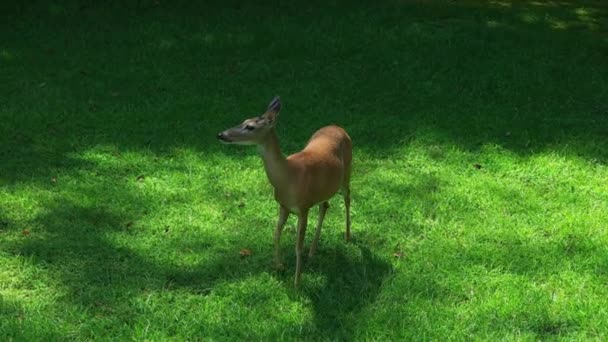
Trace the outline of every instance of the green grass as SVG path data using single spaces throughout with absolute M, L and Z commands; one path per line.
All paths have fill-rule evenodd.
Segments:
M 473 340 L 608 339 L 608 38 L 608 6 L 601 1 L 386 1 L 376 4 L 346 1 L 315 2 L 231 1 L 195 5 L 180 1 L 129 0 L 103 5 L 67 1 L 0 4 L 0 334 L 2 341 L 63 340 L 354 340 Z M 217 144 L 215 133 L 261 112 L 274 94 L 281 94 L 284 106 L 277 128 L 285 154 L 297 151 L 317 128 L 334 122 L 345 127 L 354 141 L 353 202 L 353 243 L 344 243 L 343 205 L 339 196 L 332 201 L 322 234 L 318 257 L 305 263 L 302 289 L 293 289 L 295 218 L 289 220 L 282 243 L 287 269 L 283 274 L 272 272 L 272 234 L 278 211 L 255 149 Z M 240 250 L 251 249 L 251 256 L 241 257 Z

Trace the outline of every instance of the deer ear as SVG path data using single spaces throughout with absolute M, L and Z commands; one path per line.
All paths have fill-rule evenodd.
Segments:
M 267 110 L 267 112 L 273 112 L 278 113 L 281 109 L 281 101 L 279 96 L 277 96 L 273 98 L 273 99 L 269 104 Z
M 273 124 L 277 116 L 281 109 L 281 103 L 280 98 L 281 97 L 277 96 L 273 98 L 273 99 L 269 104 L 265 114 L 263 115 Z

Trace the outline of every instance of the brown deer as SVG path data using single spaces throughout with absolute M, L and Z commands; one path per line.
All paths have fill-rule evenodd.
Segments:
M 274 264 L 277 269 L 283 269 L 279 247 L 282 230 L 290 213 L 298 215 L 297 227 L 295 287 L 299 286 L 302 267 L 302 256 L 309 209 L 315 205 L 319 204 L 319 215 L 316 230 L 309 253 L 309 258 L 315 254 L 324 217 L 329 206 L 328 201 L 340 189 L 344 199 L 346 214 L 346 241 L 350 240 L 350 179 L 352 155 L 352 142 L 345 130 L 335 125 L 323 127 L 314 133 L 303 150 L 287 157 L 282 154 L 275 128 L 277 117 L 281 109 L 281 101 L 277 95 L 270 103 L 265 113 L 258 117 L 247 119 L 243 123 L 218 134 L 217 139 L 226 144 L 257 145 L 263 161 L 266 174 L 274 189 L 274 196 L 279 205 L 279 216 L 274 235 Z

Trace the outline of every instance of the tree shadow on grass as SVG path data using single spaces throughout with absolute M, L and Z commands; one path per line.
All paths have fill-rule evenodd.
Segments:
M 101 145 L 115 145 L 117 153 L 146 151 L 165 159 L 174 157 L 173 148 L 186 147 L 207 156 L 220 150 L 214 133 L 243 119 L 244 112 L 260 107 L 278 91 L 287 105 L 279 126 L 282 140 L 292 151 L 301 146 L 318 125 L 335 122 L 348 128 L 357 149 L 381 160 L 394 157 L 411 139 L 424 139 L 475 152 L 484 144 L 496 143 L 524 157 L 546 151 L 560 151 L 605 163 L 608 159 L 605 121 L 608 112 L 602 100 L 606 92 L 603 61 L 606 49 L 598 43 L 571 48 L 575 33 L 587 40 L 595 39 L 595 32 L 558 30 L 549 25 L 562 25 L 538 6 L 525 5 L 525 10 L 491 9 L 476 4 L 471 12 L 443 2 L 438 6 L 410 3 L 404 8 L 344 7 L 345 16 L 335 17 L 336 11 L 320 9 L 302 12 L 291 27 L 289 21 L 257 31 L 259 20 L 248 21 L 233 15 L 217 15 L 217 30 L 231 32 L 233 24 L 253 32 L 253 41 L 264 58 L 248 60 L 248 50 L 216 50 L 183 41 L 185 55 L 172 48 L 159 54 L 155 45 L 117 44 L 105 49 L 108 32 L 120 42 L 142 41 L 157 33 L 146 24 L 156 21 L 154 12 L 135 25 L 135 34 L 122 40 L 123 30 L 95 31 L 82 25 L 78 15 L 63 19 L 70 30 L 39 34 L 57 18 L 30 16 L 41 22 L 33 27 L 22 46 L 7 46 L 7 50 L 20 51 L 34 71 L 22 75 L 22 68 L 9 68 L 15 74 L 3 113 L 0 155 L 3 182 L 50 190 L 53 175 L 92 166 L 69 157 Z M 271 258 L 271 247 L 245 260 L 228 251 L 192 269 L 161 263 L 112 241 L 110 234 L 137 234 L 136 227 L 126 227 L 151 204 L 129 193 L 105 193 L 114 186 L 100 185 L 87 196 L 99 198 L 99 205 L 72 202 L 48 203 L 29 234 L 8 247 L 12 254 L 30 256 L 33 261 L 55 269 L 67 291 L 64 300 L 99 312 L 121 304 L 142 288 L 182 287 L 203 293 L 219 281 L 240 279 L 249 273 L 267 271 Z M 334 339 L 353 337 L 351 316 L 356 316 L 360 306 L 373 301 L 391 267 L 361 245 L 358 252 L 336 244 L 336 249 L 319 250 L 321 256 L 306 266 L 311 284 L 302 291 L 314 304 L 317 328 Z M 516 253 L 501 252 L 499 260 L 477 260 L 483 264 L 498 263 L 514 272 L 537 272 L 537 267 L 513 264 L 510 256 L 520 259 L 535 253 L 536 246 L 514 246 Z M 423 203 L 423 214 L 432 219 L 434 180 L 429 179 L 429 188 L 415 192 L 418 186 L 392 189 L 390 182 L 383 185 L 397 199 L 414 191 L 414 198 Z M 319 31 L 307 30 L 314 44 L 302 50 L 295 49 L 289 34 L 302 34 L 297 20 L 307 19 L 306 14 L 319 19 Z M 178 5 L 163 18 L 166 28 L 186 37 L 189 29 L 214 35 L 214 30 L 201 24 L 183 27 Z M 370 217 L 390 218 L 394 211 L 393 204 L 368 210 Z M 117 198 L 132 205 L 125 212 L 107 204 Z M 37 63 L 41 47 L 68 51 L 64 54 L 43 51 L 45 63 Z M 221 151 L 236 158 L 253 152 L 234 149 Z M 79 61 L 65 58 L 72 50 L 86 57 Z M 254 224 L 268 227 L 270 247 L 272 222 L 258 222 Z M 541 18 L 538 24 L 523 22 L 517 18 Z M 105 19 L 92 8 L 86 13 L 95 19 Z M 293 274 L 288 272 L 281 278 L 290 286 Z M 184 246 L 203 252 L 212 246 Z M 352 30 L 352 22 L 361 22 L 362 30 Z M 152 227 L 156 234 L 165 234 L 164 227 Z M 272 45 L 255 34 L 263 35 L 273 41 Z M 235 203 L 218 200 L 220 205 L 231 206 Z M 555 51 L 556 59 L 542 49 Z M 332 24 L 325 32 L 324 19 Z M 308 66 L 299 70 L 292 67 L 300 64 Z
M 484 2 L 472 1 L 392 2 L 369 10 L 367 3 L 336 3 L 325 8 L 295 4 L 280 7 L 264 4 L 244 6 L 253 13 L 296 13 L 294 21 L 265 27 L 256 20 L 242 20 L 240 4 L 157 4 L 154 11 L 145 13 L 125 42 L 146 40 L 152 35 L 173 31 L 176 36 L 190 36 L 192 31 L 216 34 L 204 21 L 183 23 L 183 13 L 199 13 L 230 35 L 234 25 L 253 32 L 252 48 L 263 51 L 261 60 L 235 56 L 249 54 L 249 49 L 227 52 L 200 45 L 198 41 L 179 38 L 185 50 L 159 54 L 154 44 L 114 44 L 105 48 L 108 39 L 124 36 L 124 30 L 85 25 L 81 16 L 69 11 L 85 10 L 87 19 L 104 21 L 107 15 L 130 17 L 138 7 L 106 6 L 68 6 L 59 12 L 69 30 L 63 28 L 49 37 L 57 19 L 43 2 L 16 10 L 12 20 L 33 30 L 21 44 L 5 50 L 22 50 L 23 61 L 37 67 L 29 74 L 9 63 L 6 69 L 13 72 L 0 129 L 0 158 L 5 163 L 1 178 L 9 182 L 25 182 L 39 176 L 48 177 L 54 168 L 78 167 L 66 161 L 66 154 L 79 152 L 98 145 L 113 144 L 120 150 L 146 150 L 168 157 L 172 148 L 185 146 L 201 152 L 218 152 L 215 133 L 261 111 L 268 98 L 277 92 L 284 96 L 285 110 L 281 122 L 282 138 L 292 151 L 302 146 L 319 124 L 339 123 L 350 131 L 357 148 L 386 157 L 425 130 L 435 131 L 437 138 L 471 151 L 486 143 L 495 143 L 524 156 L 547 150 L 560 150 L 604 162 L 608 160 L 605 122 L 608 114 L 604 99 L 607 91 L 601 43 L 570 47 L 572 42 L 600 41 L 597 30 L 605 29 L 607 8 L 598 1 L 568 2 L 503 1 Z M 290 34 L 302 34 L 298 22 L 309 15 L 318 21 L 320 29 L 306 31 L 316 43 L 296 50 Z M 47 63 L 37 65 L 41 41 L 56 52 L 44 56 Z M 90 58 L 67 60 L 58 50 L 70 52 Z M 146 25 L 160 17 L 166 26 Z M 351 22 L 361 21 L 363 28 L 353 31 Z M 38 25 L 27 25 L 29 18 L 36 18 Z M 574 25 L 560 30 L 560 21 Z M 272 40 L 272 48 L 266 51 L 267 39 Z M 585 25 L 598 25 L 598 29 L 586 29 Z M 258 37 L 260 28 L 268 38 Z M 336 19 L 336 10 L 346 14 Z M 293 69 L 303 63 L 308 67 Z

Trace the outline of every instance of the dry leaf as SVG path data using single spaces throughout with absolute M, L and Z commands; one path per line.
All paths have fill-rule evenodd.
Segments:
M 250 249 L 244 248 L 245 249 L 241 249 L 239 253 L 241 257 L 247 257 L 252 255 L 252 253 Z

